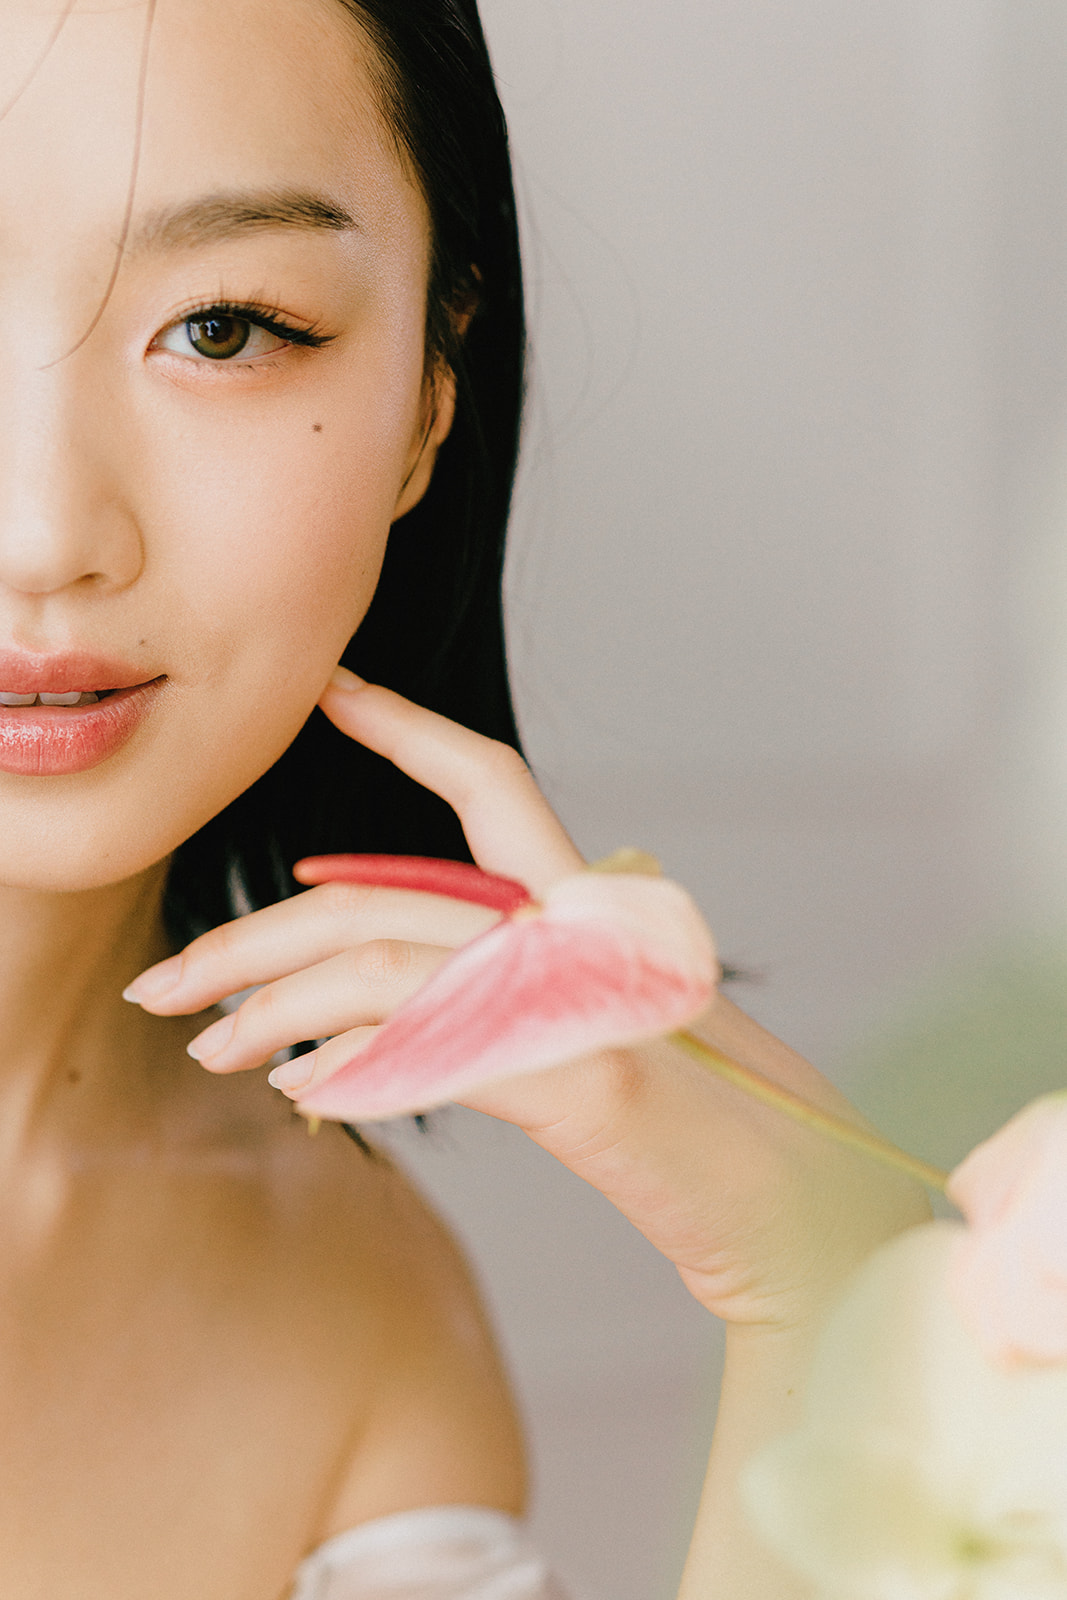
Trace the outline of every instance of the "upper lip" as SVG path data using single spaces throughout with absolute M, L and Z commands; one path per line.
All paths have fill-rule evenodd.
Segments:
M 84 651 L 42 654 L 0 649 L 0 692 L 19 694 L 98 692 L 137 686 L 152 681 L 154 675 L 139 667 L 115 658 L 107 658 Z

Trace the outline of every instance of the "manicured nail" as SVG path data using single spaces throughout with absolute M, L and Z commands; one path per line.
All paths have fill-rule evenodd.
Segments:
M 306 1055 L 297 1057 L 276 1067 L 268 1076 L 268 1083 L 274 1087 L 288 1093 L 297 1091 L 306 1086 L 314 1074 L 314 1067 L 306 1064 L 308 1059 Z
M 338 665 L 333 671 L 330 681 L 330 687 L 349 692 L 366 687 L 366 681 L 345 667 Z
M 181 974 L 182 958 L 180 954 L 153 966 L 141 974 L 125 988 L 121 997 L 136 1004 L 156 1000 L 176 987 Z
M 187 1053 L 196 1061 L 202 1061 L 204 1057 L 220 1053 L 229 1043 L 236 1027 L 236 1018 L 232 1015 L 227 1015 L 204 1030 L 187 1045 Z

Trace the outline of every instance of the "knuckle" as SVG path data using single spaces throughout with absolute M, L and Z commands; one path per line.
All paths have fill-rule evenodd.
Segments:
M 487 789 L 512 789 L 531 780 L 531 774 L 523 757 L 511 746 L 500 741 L 485 739 L 480 744 L 465 773 L 464 800 L 476 801 L 484 795 Z
M 203 937 L 210 945 L 212 957 L 239 960 L 246 957 L 250 948 L 254 948 L 264 926 L 264 921 L 254 921 L 254 913 L 219 925 Z
M 531 775 L 528 765 L 520 753 L 512 746 L 500 741 L 490 740 L 486 754 L 486 763 L 490 771 L 504 781 L 516 782 L 528 780 Z
M 611 1120 L 629 1113 L 642 1103 L 648 1086 L 648 1072 L 635 1051 L 623 1048 L 607 1048 L 594 1053 L 589 1059 L 589 1093 L 598 1101 L 602 1116 Z
M 412 968 L 412 949 L 409 943 L 399 940 L 382 938 L 370 941 L 359 946 L 352 952 L 352 964 L 355 977 L 366 988 L 373 991 L 394 989 L 404 982 Z
M 278 998 L 274 984 L 268 984 L 246 998 L 235 1013 L 234 1041 L 252 1039 L 269 1031 L 277 1010 Z
M 597 1159 L 626 1141 L 628 1131 L 646 1126 L 649 1113 L 647 1102 L 647 1077 L 631 1051 L 609 1049 L 596 1052 L 583 1059 L 569 1133 L 575 1144 L 574 1154 L 584 1161 Z
M 218 926 L 203 934 L 186 946 L 182 954 L 182 964 L 183 976 L 187 977 L 198 972 L 202 968 L 218 964 L 225 966 L 230 963 L 237 949 L 237 935 L 238 923 L 230 922 Z

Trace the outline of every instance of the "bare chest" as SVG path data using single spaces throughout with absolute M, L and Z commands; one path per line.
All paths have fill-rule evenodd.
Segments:
M 258 1197 L 213 1186 L 135 1182 L 86 1196 L 41 1252 L 0 1251 L 0 1597 L 35 1600 L 283 1600 L 290 1576 L 315 1536 L 333 1478 L 375 1380 L 374 1313 L 352 1317 L 353 1284 L 334 1302 L 312 1245 L 277 1225 Z

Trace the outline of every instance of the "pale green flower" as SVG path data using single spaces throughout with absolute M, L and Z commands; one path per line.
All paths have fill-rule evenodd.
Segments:
M 877 1252 L 856 1275 L 822 1334 L 807 1393 L 802 1428 L 766 1447 L 742 1473 L 741 1492 L 757 1530 L 791 1567 L 811 1582 L 820 1600 L 1067 1600 L 1067 1366 L 1001 1370 L 988 1361 L 959 1320 L 945 1283 L 964 1228 L 957 1223 L 937 1222 L 909 1231 Z

